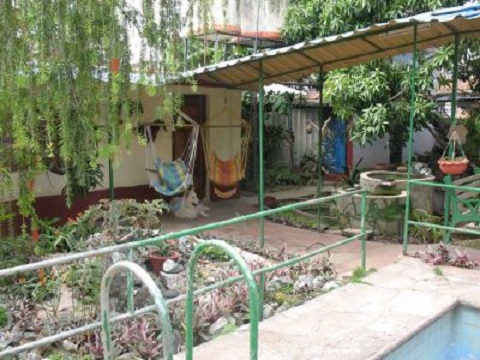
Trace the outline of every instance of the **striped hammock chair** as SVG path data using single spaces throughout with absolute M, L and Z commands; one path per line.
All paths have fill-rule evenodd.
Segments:
M 207 173 L 209 180 L 214 184 L 214 192 L 216 196 L 222 199 L 227 199 L 233 197 L 237 192 L 237 185 L 245 176 L 251 129 L 250 125 L 246 121 L 242 121 L 241 130 L 241 148 L 239 152 L 229 159 L 225 160 L 220 159 L 216 153 L 212 148 L 210 141 L 209 135 L 213 128 L 206 126 L 202 128 L 202 134 Z M 223 189 L 228 188 L 228 190 Z
M 184 192 L 193 185 L 193 173 L 197 152 L 199 132 L 199 125 L 193 126 L 190 136 L 182 156 L 172 162 L 162 162 L 155 154 L 155 147 L 150 125 L 145 125 L 145 134 L 148 148 L 146 157 L 147 167 L 153 165 L 155 169 L 147 168 L 150 180 L 150 186 L 162 195 L 169 197 L 177 195 Z

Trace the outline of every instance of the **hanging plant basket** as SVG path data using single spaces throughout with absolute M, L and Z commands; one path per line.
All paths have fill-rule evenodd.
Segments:
M 440 169 L 444 174 L 449 175 L 461 175 L 467 170 L 469 162 L 468 158 L 466 157 L 460 142 L 457 132 L 453 131 L 449 139 L 449 142 L 446 148 L 442 157 L 438 160 L 438 164 Z M 461 156 L 455 156 L 456 150 L 460 149 Z M 446 156 L 447 151 L 450 151 L 450 156 Z
M 442 172 L 443 173 L 449 175 L 459 175 L 463 174 L 467 170 L 469 162 L 469 160 L 465 157 L 460 157 L 452 159 L 442 157 L 438 162 L 439 167 Z

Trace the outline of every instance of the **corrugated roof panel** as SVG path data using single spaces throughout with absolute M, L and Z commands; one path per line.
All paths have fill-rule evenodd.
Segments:
M 382 58 L 412 51 L 413 43 L 414 24 L 417 24 L 418 44 L 419 49 L 429 48 L 452 42 L 456 32 L 464 37 L 478 37 L 480 33 L 480 4 L 450 8 L 422 14 L 407 18 L 393 20 L 387 23 L 376 24 L 368 28 L 305 42 L 279 49 L 272 50 L 235 60 L 224 62 L 189 72 L 183 75 L 189 77 L 193 76 L 199 80 L 210 80 L 213 76 L 226 87 L 245 89 L 254 89 L 259 78 L 258 66 L 260 61 L 264 61 L 264 69 L 266 73 L 265 83 L 294 80 L 317 71 L 319 66 L 316 62 L 323 64 L 325 71 L 356 65 L 378 58 Z M 307 57 L 300 55 L 304 53 Z

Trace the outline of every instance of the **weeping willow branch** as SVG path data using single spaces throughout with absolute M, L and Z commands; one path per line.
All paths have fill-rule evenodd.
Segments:
M 147 92 L 164 98 L 163 112 L 173 113 L 182 104 L 180 96 L 162 86 L 163 82 L 181 69 L 178 52 L 181 47 L 179 30 L 193 23 L 204 24 L 209 20 L 206 9 L 210 4 L 210 0 L 191 0 L 186 2 L 188 9 L 185 16 L 180 16 L 181 0 L 143 0 L 134 6 L 125 0 L 28 0 L 4 1 L 0 2 L 0 36 L 3 42 L 0 48 L 0 145 L 0 167 L 7 178 L 18 171 L 20 197 L 18 201 L 20 213 L 25 216 L 35 216 L 32 183 L 37 175 L 54 167 L 66 177 L 65 193 L 69 205 L 80 190 L 81 194 L 98 185 L 97 172 L 99 161 L 117 156 L 121 144 L 130 144 L 133 133 L 131 103 L 136 84 L 131 83 L 132 66 L 140 75 L 139 83 L 149 88 Z M 137 41 L 140 45 L 139 56 L 134 65 L 131 56 Z M 6 133 L 12 139 L 6 142 Z

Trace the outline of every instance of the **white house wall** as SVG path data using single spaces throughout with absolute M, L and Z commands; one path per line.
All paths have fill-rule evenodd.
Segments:
M 207 95 L 207 117 L 216 114 L 215 124 L 241 125 L 241 92 L 214 88 L 198 87 L 197 91 L 193 91 L 189 86 L 176 86 L 171 88 L 184 94 L 201 95 Z M 145 170 L 147 166 L 145 156 L 145 146 L 135 138 L 128 150 L 122 145 L 117 160 L 114 165 L 114 179 L 115 187 L 130 187 L 149 184 L 148 176 Z M 211 145 L 222 159 L 227 159 L 240 150 L 240 128 L 222 128 L 212 132 L 210 136 Z M 37 197 L 60 195 L 62 189 L 65 185 L 65 177 L 46 172 L 36 177 L 35 184 L 35 192 Z M 165 161 L 172 161 L 173 143 L 172 128 L 167 126 L 168 132 L 159 131 L 155 143 L 156 152 L 158 157 Z M 140 122 L 151 122 L 156 118 L 155 109 L 163 102 L 160 96 L 151 97 L 142 90 L 140 94 L 144 109 Z M 103 161 L 104 180 L 102 185 L 94 190 L 103 190 L 108 188 L 108 161 Z M 18 198 L 18 190 L 14 189 L 1 200 L 10 200 Z M 17 177 L 14 173 L 12 179 L 16 182 Z M 223 106 L 226 98 L 228 107 Z
M 312 150 L 316 151 L 318 136 L 316 129 L 312 134 L 307 134 L 306 129 L 307 124 L 311 121 L 316 125 L 318 122 L 318 108 L 302 108 L 300 109 L 294 109 L 292 115 L 292 128 L 295 137 L 294 150 L 294 154 L 295 166 L 298 166 L 302 156 Z M 363 159 L 360 167 L 370 167 L 377 163 L 389 163 L 388 136 L 377 140 L 371 145 L 361 146 L 357 144 L 353 144 L 353 164 L 355 165 L 361 157 Z M 414 153 L 419 154 L 423 154 L 431 150 L 435 142 L 432 136 L 427 130 L 423 130 L 414 134 Z M 288 117 L 277 115 L 273 115 L 267 122 L 267 124 L 281 125 L 288 128 Z M 288 165 L 290 157 L 288 147 L 284 146 L 281 153 L 276 157 L 276 161 L 283 164 Z M 407 150 L 404 146 L 402 157 L 403 161 L 407 161 Z

